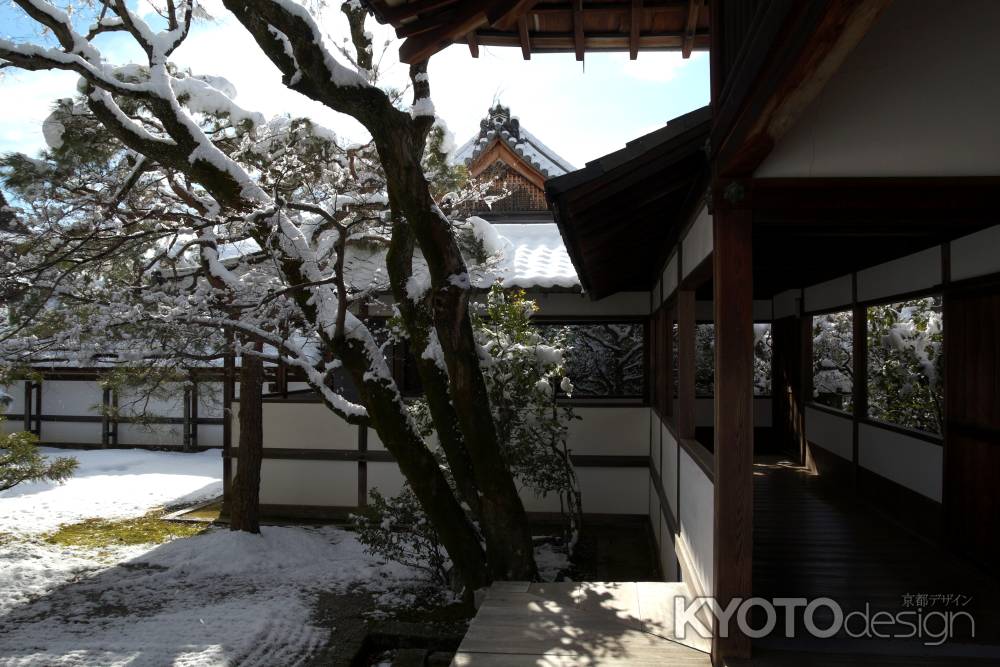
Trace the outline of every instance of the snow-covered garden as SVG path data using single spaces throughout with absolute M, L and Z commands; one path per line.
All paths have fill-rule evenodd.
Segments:
M 221 459 L 217 451 L 189 454 L 132 450 L 78 451 L 43 449 L 44 455 L 73 455 L 80 463 L 72 478 L 62 485 L 49 482 L 25 483 L 0 494 L 0 665 L 291 665 L 300 663 L 328 643 L 332 629 L 313 622 L 317 594 L 358 589 L 371 594 L 374 604 L 395 608 L 423 584 L 423 575 L 400 565 L 383 565 L 367 554 L 352 533 L 334 527 L 264 526 L 260 535 L 210 528 L 193 536 L 171 539 L 161 544 L 73 546 L 51 540 L 59 526 L 96 518 L 119 520 L 138 517 L 158 509 L 215 497 L 221 492 Z

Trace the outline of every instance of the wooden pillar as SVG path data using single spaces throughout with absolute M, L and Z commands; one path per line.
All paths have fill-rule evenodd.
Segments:
M 227 350 L 224 357 L 223 397 L 223 446 L 222 450 L 223 464 L 223 513 L 228 513 L 228 506 L 231 496 L 230 492 L 232 477 L 232 461 L 231 457 L 232 439 L 232 405 L 235 393 L 235 361 L 232 351 L 233 340 L 232 332 L 228 331 L 226 335 L 227 339 Z
M 695 381 L 696 373 L 696 363 L 695 358 L 696 334 L 695 291 L 683 289 L 677 292 L 678 348 L 678 393 L 676 422 L 678 439 L 694 439 L 696 423 L 695 413 L 696 393 Z
M 852 370 L 853 376 L 852 399 L 853 408 L 852 413 L 853 418 L 852 449 L 852 475 L 855 493 L 860 492 L 859 465 L 859 432 L 860 420 L 867 417 L 868 411 L 867 370 L 867 307 L 857 304 L 857 273 L 852 276 L 853 287 L 852 326 Z
M 32 432 L 32 409 L 33 383 L 30 379 L 24 382 L 23 419 L 23 430 L 27 432 Z
M 750 210 L 735 210 L 716 205 L 713 216 L 713 254 L 715 346 L 714 547 L 714 594 L 723 609 L 734 598 L 750 598 L 752 589 L 753 381 L 752 244 L 751 226 L 752 214 Z M 713 661 L 719 665 L 727 658 L 749 658 L 751 648 L 749 639 L 731 622 L 727 638 L 716 635 L 713 640 Z
M 107 387 L 102 390 L 102 407 L 101 424 L 102 428 L 101 439 L 101 444 L 102 448 L 107 448 L 110 443 L 110 421 L 111 399 L 111 389 Z
M 42 382 L 40 381 L 34 383 L 34 408 L 32 416 L 33 417 L 34 425 L 32 432 L 41 440 L 42 409 Z
M 182 437 L 182 447 L 184 451 L 190 451 L 191 447 L 191 391 L 190 387 L 185 387 L 183 394 L 183 414 Z
M 199 410 L 199 392 L 197 380 L 193 378 L 191 386 L 191 396 L 190 411 L 191 415 L 190 424 L 190 446 L 193 450 L 198 447 L 198 432 Z

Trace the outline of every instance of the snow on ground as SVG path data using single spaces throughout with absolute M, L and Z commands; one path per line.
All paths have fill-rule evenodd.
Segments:
M 422 575 L 402 566 L 381 564 L 365 553 L 353 534 L 333 527 L 265 527 L 259 536 L 214 529 L 203 534 L 158 545 L 112 547 L 100 553 L 49 544 L 39 534 L 59 524 L 96 516 L 112 518 L 141 515 L 156 506 L 217 493 L 221 460 L 216 452 L 194 454 L 124 451 L 83 452 L 58 450 L 59 454 L 76 456 L 82 465 L 75 478 L 62 487 L 31 485 L 0 494 L 0 543 L 0 666 L 49 665 L 211 666 L 237 664 L 246 666 L 297 665 L 329 639 L 330 630 L 312 624 L 312 611 L 316 593 L 359 587 L 373 592 L 384 605 L 405 598 L 405 591 L 423 583 Z
M 222 460 L 218 449 L 198 453 L 161 452 L 140 450 L 69 450 L 42 447 L 39 451 L 49 457 L 72 456 L 80 463 L 72 478 L 61 484 L 49 482 L 25 483 L 0 493 L 0 532 L 41 533 L 52 531 L 60 525 L 96 517 L 112 519 L 141 515 L 156 507 L 181 504 L 214 497 L 222 494 Z

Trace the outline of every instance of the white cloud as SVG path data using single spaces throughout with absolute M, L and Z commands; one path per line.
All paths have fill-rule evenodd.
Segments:
M 67 72 L 38 73 L 17 71 L 7 71 L 0 80 L 0 99 L 4 99 L 3 112 L 3 121 L 0 125 L 0 152 L 26 152 L 32 154 L 45 145 L 42 133 L 42 122 L 50 114 L 53 102 L 57 99 L 75 95 L 78 76 Z

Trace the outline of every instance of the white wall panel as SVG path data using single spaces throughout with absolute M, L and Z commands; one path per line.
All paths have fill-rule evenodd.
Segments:
M 858 275 L 858 300 L 870 300 L 932 287 L 940 283 L 942 267 L 940 246 L 935 247 L 860 271 Z
M 588 295 L 563 293 L 531 293 L 530 297 L 536 301 L 539 307 L 538 315 L 550 317 L 555 316 L 609 316 L 613 315 L 632 316 L 649 315 L 650 309 L 649 291 L 645 292 L 621 292 L 593 302 Z
M 850 275 L 846 275 L 819 284 L 808 287 L 804 290 L 804 307 L 806 311 L 837 310 L 845 307 L 850 309 L 853 293 L 852 279 Z
M 569 430 L 569 447 L 572 453 L 594 455 L 601 454 L 649 456 L 648 407 L 575 407 L 574 412 L 583 419 L 570 421 Z
M 323 405 L 318 403 L 264 402 L 263 407 L 263 439 L 265 447 L 274 448 L 358 449 L 358 427 L 348 423 L 333 413 Z M 239 434 L 238 403 L 233 403 L 233 444 L 238 443 Z
M 758 169 L 756 176 L 790 177 L 889 176 L 962 176 L 1000 174 L 1000 86 L 994 85 L 1000 75 L 1000 49 L 996 49 L 1000 4 L 992 0 L 925 0 L 892 3 Z
M 578 467 L 576 471 L 581 487 L 583 510 L 587 513 L 636 514 L 646 515 L 647 511 L 649 486 L 649 472 L 647 468 L 612 468 Z
M 101 444 L 101 423 L 49 422 L 43 421 L 41 425 L 41 436 L 40 440 L 42 444 L 46 443 Z
M 661 476 L 662 483 L 669 507 L 675 517 L 677 516 L 678 502 L 677 498 L 678 490 L 678 444 L 673 435 L 667 427 L 663 425 L 662 429 L 663 447 L 663 470 Z
M 42 384 L 42 415 L 71 415 L 80 416 L 84 415 L 95 416 L 100 414 L 100 406 L 102 399 L 102 391 L 94 381 L 45 380 Z
M 775 295 L 772 306 L 772 314 L 774 319 L 779 319 L 785 317 L 796 316 L 799 312 L 799 302 L 801 298 L 801 291 L 798 289 L 792 289 Z
M 665 300 L 669 298 L 678 287 L 678 256 L 675 251 L 668 261 L 662 275 L 661 280 L 662 289 L 661 300 Z
M 661 526 L 659 546 L 659 554 L 661 570 L 664 581 L 678 581 L 680 578 L 677 568 L 677 560 L 675 552 L 674 536 L 671 533 L 665 520 L 661 515 L 660 522 Z
M 686 451 L 682 449 L 680 453 L 680 487 L 679 491 L 680 513 L 679 519 L 680 523 L 679 549 L 683 549 L 693 569 L 693 574 L 697 579 L 696 588 L 709 595 L 714 589 L 714 575 L 713 571 L 714 555 L 714 485 Z
M 10 385 L 0 386 L 1 390 L 10 397 L 10 403 L 5 407 L 0 404 L 0 413 L 7 414 L 22 414 L 24 405 L 24 382 L 18 382 Z
M 155 445 L 159 446 L 170 445 L 183 445 L 183 427 L 179 424 L 118 424 L 118 445 Z M 199 444 L 205 445 L 201 443 L 199 437 Z
M 682 273 L 685 278 L 707 257 L 711 254 L 713 247 L 713 233 L 712 216 L 708 213 L 707 208 L 703 207 L 696 218 L 694 223 L 682 240 Z
M 805 422 L 807 439 L 819 446 L 849 461 L 853 460 L 853 419 L 848 415 L 840 416 L 806 406 L 805 411 Z
M 125 390 L 119 393 L 118 404 L 120 414 L 127 416 L 136 416 L 140 415 L 170 417 L 182 417 L 184 413 L 184 397 L 185 393 L 183 385 L 179 383 L 168 383 L 151 394 L 138 390 Z M 91 403 L 101 403 L 101 392 L 97 390 L 95 382 L 95 390 L 77 391 L 88 398 Z M 43 386 L 43 404 L 45 400 L 45 395 L 51 382 L 45 382 Z M 73 382 L 69 384 L 82 385 L 89 383 Z
M 367 462 L 367 485 L 369 490 L 376 488 L 385 496 L 389 497 L 397 495 L 401 490 L 404 482 L 404 478 L 398 466 L 395 462 Z
M 942 446 L 892 431 L 863 423 L 859 428 L 859 465 L 938 502 L 942 501 L 943 467 L 943 450 Z
M 262 464 L 261 504 L 284 504 L 352 507 L 357 505 L 358 493 L 358 482 L 357 464 L 353 462 L 326 461 L 286 460 L 265 459 Z
M 951 278 L 955 281 L 1000 272 L 1000 226 L 994 226 L 976 233 L 951 241 Z

